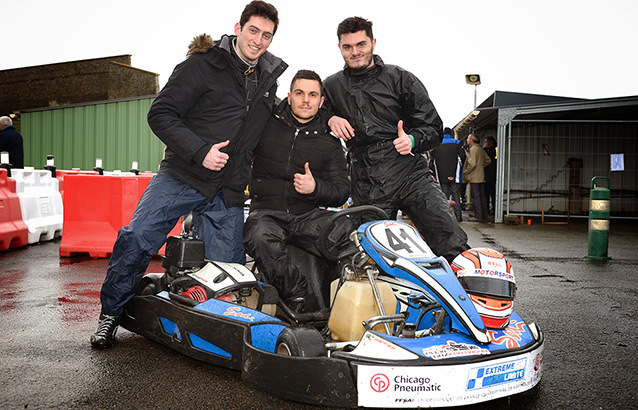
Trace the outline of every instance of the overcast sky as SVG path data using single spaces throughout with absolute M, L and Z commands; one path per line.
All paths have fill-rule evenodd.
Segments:
M 285 97 L 293 74 L 301 68 L 314 69 L 324 78 L 342 68 L 343 62 L 337 46 L 336 27 L 344 18 L 356 15 L 372 20 L 377 43 L 375 52 L 388 64 L 396 64 L 416 74 L 425 85 L 446 126 L 453 126 L 474 108 L 474 86 L 465 84 L 465 73 L 480 72 L 482 84 L 477 87 L 479 104 L 496 90 L 587 98 L 599 98 L 638 95 L 638 55 L 636 43 L 638 39 L 638 0 L 484 0 L 480 1 L 374 0 L 329 0 L 315 1 L 271 0 L 280 13 L 280 25 L 269 50 L 282 58 L 291 66 L 280 79 L 279 97 Z M 248 0 L 169 1 L 165 0 L 116 0 L 104 1 L 82 0 L 2 0 L 3 17 L 0 26 L 3 50 L 0 60 L 0 70 L 61 62 L 126 54 L 132 54 L 132 66 L 160 74 L 160 86 L 164 85 L 176 64 L 183 60 L 190 40 L 197 34 L 208 33 L 215 39 L 224 34 L 230 34 Z

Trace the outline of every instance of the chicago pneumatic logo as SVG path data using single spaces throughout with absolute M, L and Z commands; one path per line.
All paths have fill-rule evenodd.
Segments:
M 397 392 L 433 392 L 442 391 L 442 387 L 439 383 L 434 382 L 428 377 L 423 377 L 407 375 L 395 375 L 393 378 L 393 386 L 392 391 Z M 378 373 L 370 378 L 370 386 L 372 390 L 378 393 L 382 393 L 389 389 L 390 385 L 390 379 L 384 374 Z
M 380 393 L 386 391 L 388 388 L 390 383 L 388 378 L 385 374 L 378 373 L 371 377 L 370 382 L 370 387 L 376 392 Z

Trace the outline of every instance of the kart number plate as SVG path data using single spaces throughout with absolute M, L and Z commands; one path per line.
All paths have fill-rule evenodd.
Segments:
M 407 224 L 394 221 L 383 221 L 370 226 L 370 232 L 375 241 L 385 249 L 391 253 L 403 258 L 431 258 L 436 256 L 434 254 L 418 233 L 415 228 Z

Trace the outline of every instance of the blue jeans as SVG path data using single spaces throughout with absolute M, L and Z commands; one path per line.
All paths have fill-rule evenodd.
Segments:
M 124 306 L 134 295 L 153 255 L 157 253 L 180 217 L 193 211 L 193 235 L 205 242 L 205 258 L 225 262 L 245 263 L 245 257 L 243 241 L 243 207 L 226 207 L 221 189 L 211 204 L 199 191 L 169 174 L 158 174 L 152 179 L 138 203 L 129 225 L 120 229 L 107 270 L 107 274 L 101 290 L 102 313 L 117 316 L 122 314 Z

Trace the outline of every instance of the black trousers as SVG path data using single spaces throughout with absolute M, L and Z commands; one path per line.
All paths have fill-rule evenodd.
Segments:
M 462 221 L 462 202 L 460 193 L 461 189 L 461 184 L 454 182 L 440 182 L 441 189 L 446 198 L 452 197 L 453 201 L 455 201 L 454 213 L 457 221 Z
M 316 256 L 322 257 L 316 242 L 320 233 L 327 220 L 335 212 L 317 208 L 306 212 L 296 214 L 280 211 L 258 209 L 251 212 L 244 226 L 245 249 L 247 254 L 253 257 L 259 270 L 264 276 L 265 281 L 276 288 L 281 299 L 286 302 L 299 297 L 304 297 L 308 292 L 308 285 L 305 275 L 299 270 L 304 267 L 295 266 L 291 261 L 287 246 L 293 245 Z M 334 228 L 339 231 L 331 233 L 331 238 L 344 238 L 350 233 L 351 227 L 344 224 Z
M 488 220 L 488 214 L 487 203 L 486 201 L 484 183 L 470 183 L 471 196 L 471 200 L 474 206 L 475 217 L 480 220 Z
M 353 187 L 353 200 L 355 206 L 369 204 L 384 209 L 391 219 L 395 219 L 399 210 L 410 218 L 434 253 L 451 262 L 457 255 L 470 248 L 467 243 L 468 237 L 456 220 L 451 208 L 439 185 L 434 179 L 430 172 L 419 172 L 413 174 L 395 188 L 391 189 L 392 193 L 385 201 L 376 201 L 371 198 L 367 198 L 362 195 Z

